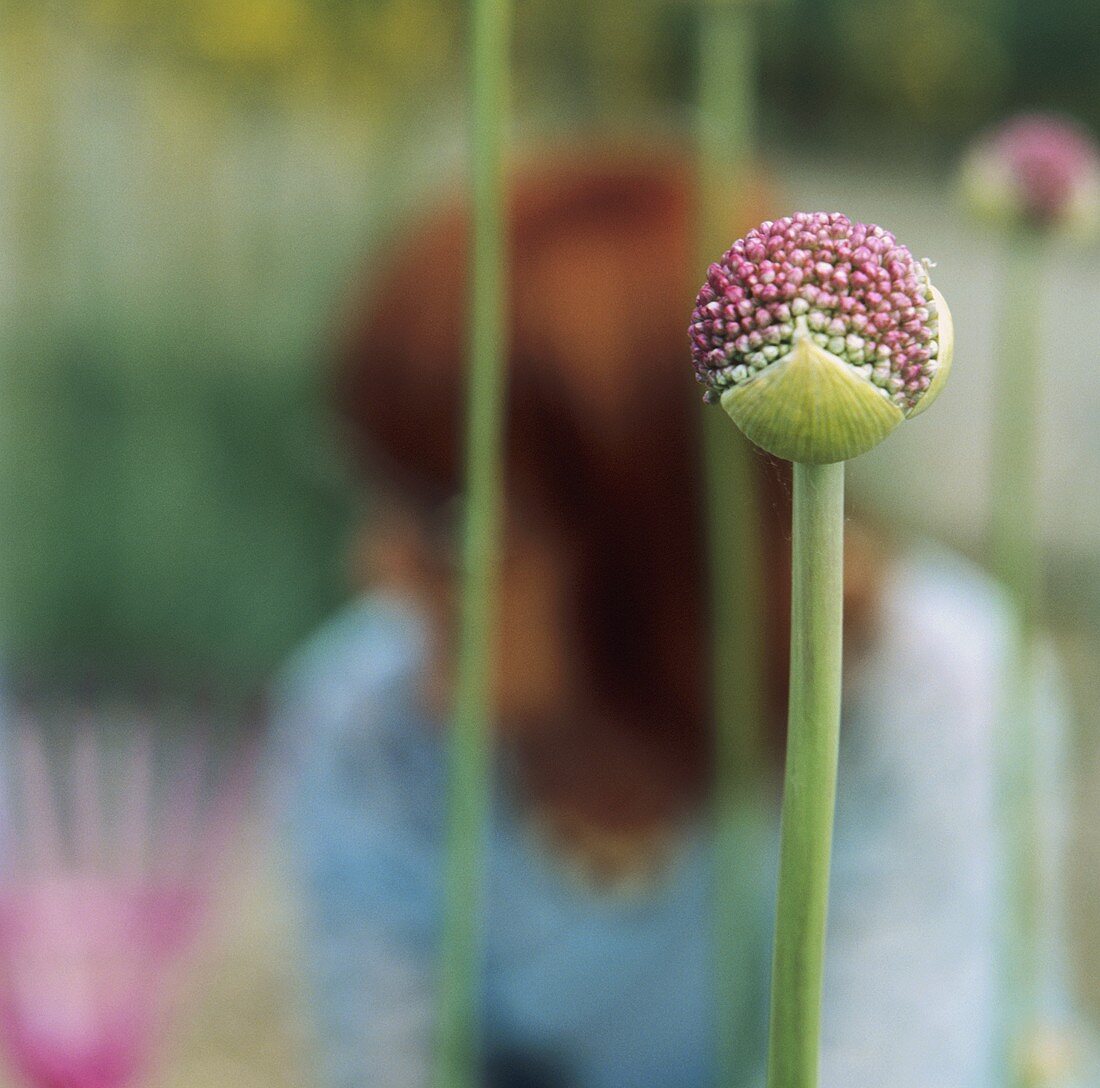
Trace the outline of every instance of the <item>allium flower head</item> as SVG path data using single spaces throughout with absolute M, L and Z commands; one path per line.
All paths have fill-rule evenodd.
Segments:
M 706 401 L 719 402 L 752 441 L 778 456 L 803 462 L 824 463 L 852 458 L 878 444 L 901 420 L 927 408 L 947 378 L 953 347 L 953 327 L 945 301 L 929 281 L 927 268 L 882 227 L 858 223 L 839 213 L 802 213 L 755 227 L 712 266 L 698 297 L 689 332 L 697 380 L 707 387 Z
M 1032 114 L 1016 117 L 980 137 L 963 164 L 963 185 L 968 200 L 978 213 L 1010 226 L 1026 226 L 1042 230 L 1062 228 L 1078 233 L 1093 234 L 1100 219 L 1100 153 L 1093 138 L 1073 121 L 1052 115 Z

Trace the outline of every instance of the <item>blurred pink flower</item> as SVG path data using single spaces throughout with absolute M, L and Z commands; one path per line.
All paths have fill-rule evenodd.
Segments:
M 1054 115 L 1029 114 L 1015 117 L 981 136 L 964 162 L 963 183 L 968 200 L 978 213 L 1009 226 L 1024 226 L 1042 230 L 1063 228 L 1075 233 L 1095 232 L 1100 212 L 1100 153 L 1092 136 L 1074 121 Z
M 211 778 L 210 752 L 199 742 L 177 751 L 156 751 L 150 730 L 141 730 L 113 753 L 91 729 L 83 732 L 66 763 L 30 724 L 15 733 L 13 777 L 18 799 L 0 807 L 0 824 L 5 832 L 0 853 L 0 1043 L 17 1070 L 33 1088 L 129 1088 L 147 1072 L 152 1051 L 172 1002 L 182 960 L 196 939 L 221 873 L 228 838 L 238 827 L 252 762 L 249 752 L 227 773 Z

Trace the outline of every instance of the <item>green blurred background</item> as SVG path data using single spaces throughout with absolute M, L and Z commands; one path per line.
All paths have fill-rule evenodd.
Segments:
M 255 684 L 341 593 L 340 550 L 353 492 L 324 413 L 323 373 L 340 310 L 380 231 L 461 166 L 463 7 L 445 0 L 92 0 L 64 3 L 6 1 L 0 44 L 0 525 L 0 619 L 9 658 L 44 672 L 77 668 L 246 688 Z M 1038 6 L 989 0 L 792 0 L 771 5 L 763 20 L 760 139 L 782 192 L 812 197 L 818 184 L 841 204 L 870 188 L 893 225 L 893 204 L 909 199 L 942 223 L 942 194 L 922 205 L 926 190 L 941 185 L 962 142 L 980 125 L 1020 105 L 1060 108 L 1100 125 L 1100 24 L 1086 0 Z M 522 141 L 594 126 L 651 131 L 682 127 L 693 95 L 693 7 L 688 2 L 527 0 L 519 4 L 516 43 Z

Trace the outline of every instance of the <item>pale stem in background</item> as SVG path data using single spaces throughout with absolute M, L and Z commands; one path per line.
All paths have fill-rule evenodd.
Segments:
M 714 901 L 715 991 L 717 1035 L 716 1083 L 721 1088 L 738 1083 L 742 1073 L 737 1025 L 753 1020 L 742 1005 L 753 993 L 746 981 L 757 973 L 756 951 L 766 938 L 755 923 L 763 884 L 763 791 L 764 743 L 762 607 L 759 526 L 753 447 L 719 412 L 703 412 L 711 598 L 713 705 L 716 762 L 715 809 L 717 828 Z M 728 244 L 733 218 L 751 170 L 755 105 L 756 11 L 752 1 L 720 0 L 699 5 L 697 150 L 699 182 L 698 241 L 701 260 Z
M 479 1083 L 479 1019 L 482 893 L 486 829 L 491 787 L 491 652 L 494 641 L 495 583 L 502 511 L 501 451 L 506 333 L 504 202 L 504 148 L 509 106 L 508 81 L 509 0 L 474 0 L 471 14 L 473 235 L 466 462 L 466 516 L 462 554 L 462 576 L 454 714 L 450 734 L 450 783 L 444 883 L 445 904 L 441 943 L 440 999 L 435 1083 L 438 1088 L 472 1088 Z
M 1036 301 L 1041 298 L 1042 240 L 1033 232 L 1021 232 L 1009 242 L 1001 317 L 1000 374 L 994 406 L 991 549 L 994 571 L 1009 592 L 1014 609 L 1002 683 L 1002 727 L 999 734 L 1002 771 L 1000 804 L 1005 827 L 1009 906 L 1007 985 L 1009 1012 L 1005 1041 L 1010 1084 L 1028 1088 L 1018 1050 L 1038 1013 L 1039 953 L 1042 905 L 1041 866 L 1036 764 L 1038 749 L 1033 712 L 1034 640 L 1041 609 L 1042 584 L 1036 533 L 1039 416 L 1042 400 L 1039 382 L 1039 310 Z

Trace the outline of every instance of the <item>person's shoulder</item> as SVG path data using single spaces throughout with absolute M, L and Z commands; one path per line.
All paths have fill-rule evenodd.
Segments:
M 897 751 L 906 751 L 915 763 L 924 759 L 929 745 L 934 743 L 942 758 L 948 748 L 985 758 L 994 741 L 997 705 L 1011 635 L 1013 612 L 1009 597 L 998 583 L 973 562 L 943 547 L 919 543 L 897 557 L 888 576 L 879 605 L 873 644 L 854 667 L 849 684 L 853 706 L 863 708 L 880 736 L 890 736 Z
M 945 547 L 922 542 L 900 557 L 889 579 L 881 610 L 883 634 L 916 649 L 926 664 L 953 665 L 960 668 L 993 667 L 1003 654 L 1013 621 L 1013 606 L 1004 588 L 976 563 Z
M 413 603 L 394 595 L 374 593 L 353 601 L 328 620 L 294 652 L 282 670 L 276 682 L 276 698 L 283 705 L 304 699 L 313 703 L 322 692 L 355 701 L 373 692 L 382 692 L 416 674 L 422 665 L 427 649 L 427 627 L 421 612 Z
M 277 784 L 291 783 L 298 798 L 309 795 L 308 806 L 335 804 L 353 820 L 370 810 L 379 826 L 399 823 L 408 809 L 438 791 L 444 768 L 440 732 L 429 722 L 421 705 L 420 692 L 428 648 L 428 623 L 412 602 L 379 593 L 359 599 L 330 619 L 294 654 L 276 685 L 273 701 L 273 759 Z
M 357 599 L 329 620 L 294 653 L 272 687 L 272 726 L 279 750 L 296 754 L 291 762 L 298 763 L 303 753 L 352 747 L 366 758 L 382 759 L 380 750 L 430 747 L 435 733 L 424 727 L 420 696 L 429 643 L 429 625 L 415 603 L 391 595 L 375 594 Z

